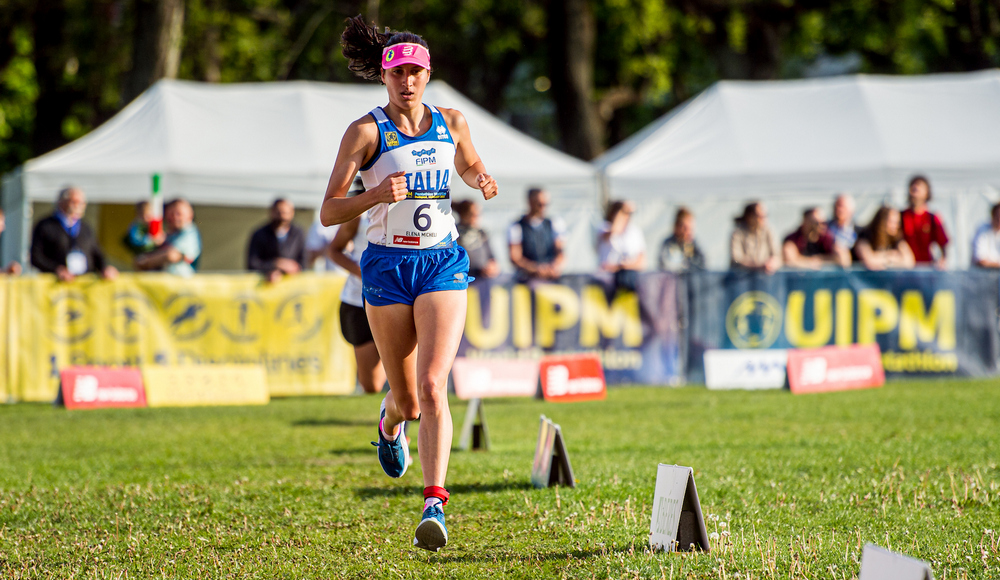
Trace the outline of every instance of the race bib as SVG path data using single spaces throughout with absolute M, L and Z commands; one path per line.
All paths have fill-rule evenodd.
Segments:
M 389 247 L 402 247 L 416 249 L 424 249 L 432 247 L 444 240 L 451 231 L 453 222 L 450 216 L 450 199 L 446 197 L 442 199 L 424 198 L 407 199 L 390 205 L 388 212 L 386 241 Z
M 87 273 L 88 268 L 86 255 L 77 249 L 73 249 L 67 254 L 66 261 L 66 267 L 69 273 L 75 276 L 81 275 Z

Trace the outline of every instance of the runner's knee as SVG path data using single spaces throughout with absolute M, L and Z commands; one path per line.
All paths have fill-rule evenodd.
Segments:
M 430 377 L 425 377 L 420 380 L 419 387 L 421 409 L 425 412 L 434 413 L 447 409 L 447 379 L 437 379 Z

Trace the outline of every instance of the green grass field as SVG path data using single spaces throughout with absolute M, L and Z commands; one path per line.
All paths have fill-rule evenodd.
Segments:
M 493 451 L 453 453 L 450 467 L 449 546 L 436 555 L 410 547 L 421 505 L 419 460 L 400 481 L 382 475 L 372 447 L 379 397 L 280 399 L 265 407 L 70 411 L 41 405 L 0 406 L 0 578 L 740 578 L 852 578 L 858 575 L 862 545 L 871 542 L 930 561 L 937 579 L 1000 578 L 1000 381 L 954 381 L 927 383 L 895 383 L 877 390 L 806 396 L 777 392 L 710 392 L 704 389 L 619 388 L 603 402 L 556 405 L 532 400 L 487 401 Z M 717 533 L 711 554 L 652 554 L 647 547 L 657 462 L 693 465 L 709 532 Z M 540 413 L 562 424 L 579 486 L 534 490 L 528 480 Z M 452 401 L 457 432 L 466 404 Z

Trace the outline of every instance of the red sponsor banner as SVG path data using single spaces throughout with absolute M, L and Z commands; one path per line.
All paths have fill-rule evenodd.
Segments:
M 877 344 L 840 347 L 834 346 L 812 349 L 798 349 L 789 351 L 787 368 L 790 390 L 795 394 L 825 392 L 878 387 L 884 384 L 885 379 L 880 350 Z
M 70 409 L 82 409 L 112 407 L 146 407 L 146 399 L 141 372 L 136 368 L 70 367 L 60 372 L 63 404 Z
M 470 359 L 462 357 L 457 357 L 452 368 L 452 377 L 457 397 L 464 400 L 493 397 L 535 397 L 537 390 L 539 371 L 539 362 L 535 360 Z
M 603 367 L 599 357 L 593 354 L 543 357 L 540 364 L 540 375 L 543 394 L 546 401 L 568 402 L 594 400 L 602 400 L 606 398 L 606 387 Z

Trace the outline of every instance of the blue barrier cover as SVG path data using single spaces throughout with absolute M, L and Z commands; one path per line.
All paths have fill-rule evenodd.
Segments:
M 815 272 L 782 271 L 772 275 L 743 271 L 691 273 L 686 279 L 689 302 L 687 378 L 691 383 L 704 381 L 702 355 L 708 348 L 809 348 L 818 346 L 878 343 L 881 353 L 887 376 L 986 376 L 996 374 L 1000 357 L 1000 334 L 998 330 L 998 308 L 1000 304 L 1000 287 L 997 273 L 978 270 L 947 272 L 931 270 L 890 271 L 883 272 L 830 270 Z
M 601 356 L 608 384 L 635 383 L 652 385 L 679 384 L 683 377 L 681 350 L 682 336 L 679 320 L 679 306 L 685 301 L 683 281 L 674 275 L 665 273 L 646 273 L 639 277 L 637 291 L 616 290 L 612 281 L 598 276 L 580 275 L 564 276 L 554 283 L 520 284 L 505 276 L 490 280 L 478 280 L 470 286 L 468 317 L 459 355 L 471 358 L 537 358 L 545 354 L 593 352 Z

